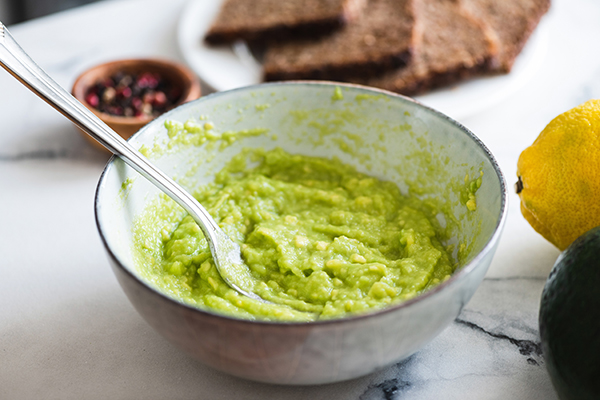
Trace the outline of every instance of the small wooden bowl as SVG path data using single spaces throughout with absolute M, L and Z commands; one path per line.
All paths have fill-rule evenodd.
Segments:
M 103 80 L 111 77 L 120 72 L 131 74 L 136 74 L 145 72 L 158 73 L 164 79 L 168 80 L 182 91 L 178 101 L 174 104 L 173 108 L 186 102 L 199 98 L 201 93 L 200 82 L 193 72 L 186 67 L 178 63 L 170 61 L 157 59 L 128 59 L 104 63 L 87 70 L 77 78 L 72 88 L 72 94 L 77 99 L 126 140 L 133 134 L 156 117 L 146 115 L 137 117 L 117 116 L 102 112 L 90 105 L 85 99 L 87 93 L 90 87 Z M 84 134 L 86 138 L 97 147 L 106 150 L 105 148 L 88 135 Z

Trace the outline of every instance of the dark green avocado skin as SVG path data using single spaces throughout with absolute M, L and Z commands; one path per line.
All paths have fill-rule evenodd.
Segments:
M 571 244 L 558 258 L 550 274 L 543 291 L 539 317 L 539 324 L 542 348 L 547 368 L 560 399 L 565 400 L 600 400 L 600 226 L 587 232 Z

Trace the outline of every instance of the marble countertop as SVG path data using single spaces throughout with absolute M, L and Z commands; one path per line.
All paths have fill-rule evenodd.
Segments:
M 537 319 L 541 290 L 559 251 L 533 231 L 520 214 L 518 197 L 511 191 L 508 220 L 498 251 L 484 282 L 456 321 L 425 348 L 405 361 L 374 374 L 344 383 L 311 387 L 272 386 L 241 380 L 207 368 L 179 351 L 151 329 L 128 302 L 111 271 L 95 227 L 92 205 L 96 183 L 108 157 L 88 145 L 73 125 L 4 72 L 0 71 L 0 380 L 0 399 L 135 399 L 359 399 L 363 400 L 394 399 L 556 399 L 540 350 Z M 500 102 L 460 121 L 481 138 L 497 158 L 510 186 L 515 179 L 517 157 L 554 116 L 593 97 L 600 97 L 600 54 L 595 47 L 600 36 L 600 3 L 596 0 L 555 0 L 546 20 L 549 38 L 543 65 L 531 80 Z M 77 75 L 87 67 L 112 59 L 141 56 L 158 56 L 182 60 L 177 50 L 175 31 L 185 0 L 126 0 L 102 2 L 11 27 L 11 33 L 42 67 L 61 84 L 69 88 Z

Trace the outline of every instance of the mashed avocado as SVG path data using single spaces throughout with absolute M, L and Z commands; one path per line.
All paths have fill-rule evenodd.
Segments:
M 215 268 L 205 239 L 193 219 L 164 196 L 135 223 L 134 234 L 139 273 L 159 290 L 187 304 L 241 318 L 275 320 L 308 320 L 338 318 L 379 309 L 391 304 L 412 298 L 449 277 L 455 267 L 439 238 L 437 221 L 430 221 L 421 210 L 425 207 L 417 198 L 403 196 L 396 185 L 360 173 L 339 161 L 289 154 L 280 149 L 268 151 L 254 149 L 242 152 L 217 174 L 214 183 L 199 188 L 194 194 L 231 238 L 240 244 L 243 258 L 253 275 L 260 281 L 254 291 L 277 305 L 265 304 L 240 295 L 226 285 Z

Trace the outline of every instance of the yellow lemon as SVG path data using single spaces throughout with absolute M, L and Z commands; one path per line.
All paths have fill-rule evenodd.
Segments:
M 600 100 L 591 100 L 558 116 L 549 123 L 531 146 L 524 150 L 518 159 L 516 190 L 520 197 L 522 214 L 535 230 L 563 251 L 578 237 L 592 228 L 600 225 Z

